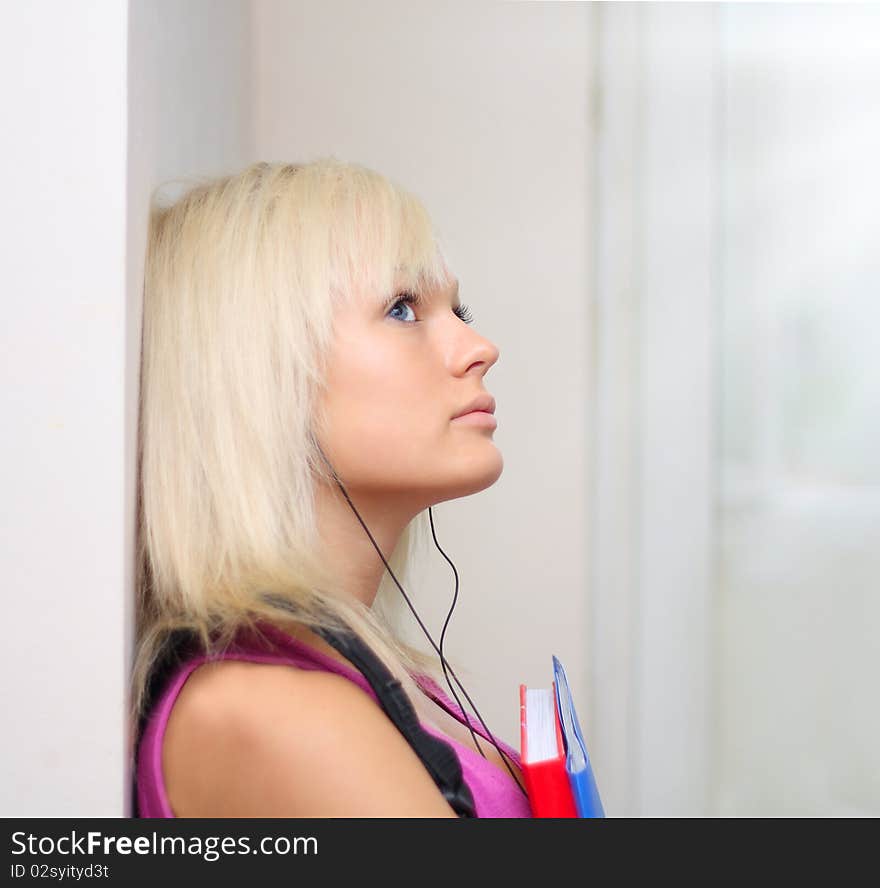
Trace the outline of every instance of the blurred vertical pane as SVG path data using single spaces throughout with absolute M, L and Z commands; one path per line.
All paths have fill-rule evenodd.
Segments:
M 724 4 L 721 10 L 721 80 L 719 265 L 721 376 L 718 631 L 715 812 L 724 815 L 880 815 L 880 327 L 880 5 Z

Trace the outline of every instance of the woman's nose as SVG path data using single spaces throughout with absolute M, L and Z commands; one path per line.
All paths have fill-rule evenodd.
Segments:
M 490 340 L 470 330 L 471 336 L 465 339 L 464 343 L 460 348 L 456 362 L 462 372 L 466 372 L 476 364 L 483 364 L 485 373 L 499 360 L 500 352 L 497 346 Z

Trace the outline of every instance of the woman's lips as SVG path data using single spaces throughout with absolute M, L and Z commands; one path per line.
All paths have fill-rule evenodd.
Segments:
M 480 426 L 493 429 L 497 427 L 497 420 L 493 414 L 485 411 L 473 411 L 452 419 L 452 423 Z

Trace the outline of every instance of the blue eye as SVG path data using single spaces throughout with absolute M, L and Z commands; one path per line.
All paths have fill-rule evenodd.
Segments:
M 411 306 L 421 304 L 421 299 L 414 294 L 408 293 L 398 294 L 398 298 L 392 306 L 388 316 L 395 316 L 394 313 L 398 306 L 410 306 L 410 311 L 412 312 Z M 400 321 L 405 319 L 397 317 Z
M 391 307 L 389 314 L 390 317 L 399 305 L 417 306 L 421 306 L 424 300 L 418 294 L 409 292 L 398 294 L 398 297 Z M 474 319 L 468 307 L 463 304 L 452 310 L 458 318 L 467 324 L 472 324 Z M 418 323 L 417 319 L 411 322 Z M 402 317 L 397 319 L 404 320 Z

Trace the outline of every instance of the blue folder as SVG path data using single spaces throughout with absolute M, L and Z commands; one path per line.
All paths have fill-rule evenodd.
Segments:
M 586 747 L 577 717 L 564 669 L 557 657 L 553 656 L 553 663 L 557 703 L 566 755 L 565 765 L 579 817 L 604 818 L 605 814 L 599 795 Z

